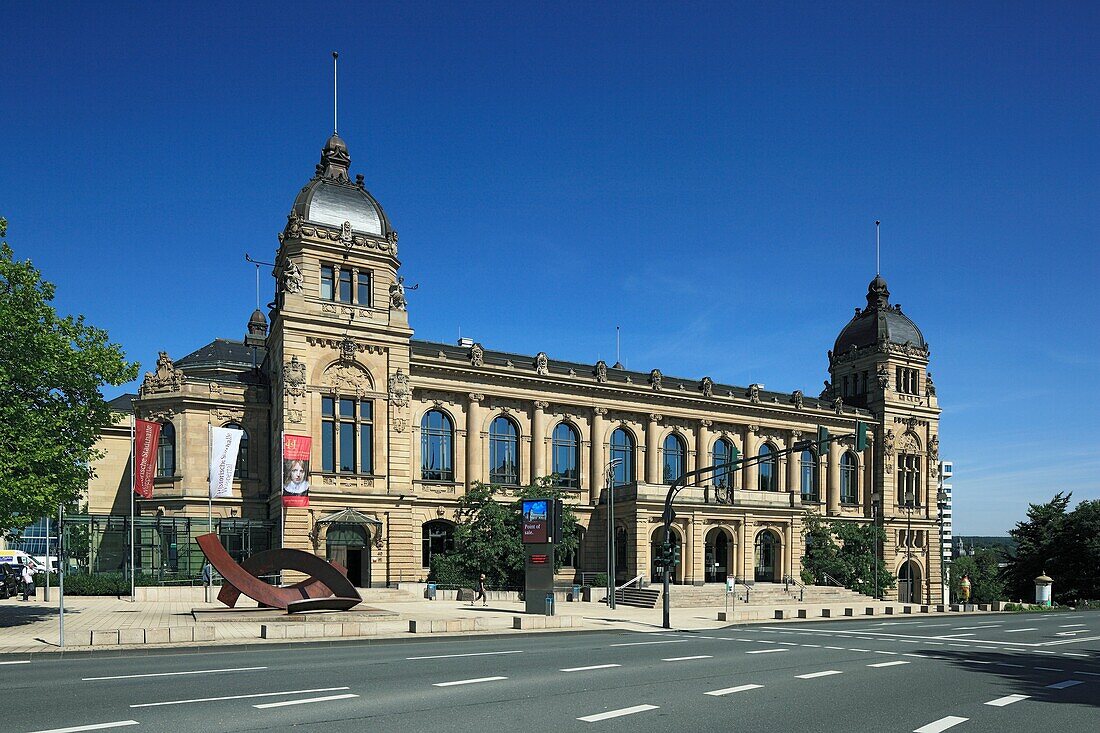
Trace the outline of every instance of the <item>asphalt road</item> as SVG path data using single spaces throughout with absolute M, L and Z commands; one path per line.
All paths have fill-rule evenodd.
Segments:
M 318 731 L 542 731 L 735 730 L 975 732 L 1017 730 L 1100 731 L 1100 611 L 1044 615 L 913 617 L 734 627 L 708 632 L 599 632 L 457 637 L 317 645 L 257 646 L 197 652 L 187 650 L 66 657 L 45 654 L 0 660 L 0 675 L 7 702 L 0 732 L 123 729 L 152 732 L 285 730 Z

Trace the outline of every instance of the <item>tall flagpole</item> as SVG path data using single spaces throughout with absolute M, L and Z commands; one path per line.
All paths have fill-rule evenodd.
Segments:
M 880 260 L 880 220 L 875 220 L 876 232 L 876 275 L 881 275 Z
M 334 126 L 334 135 L 337 134 L 338 129 L 337 122 L 337 63 L 338 53 L 334 51 L 332 52 L 333 62 L 333 104 Z
M 131 551 L 131 564 L 130 568 L 131 572 L 131 602 L 135 602 L 135 589 L 136 583 L 134 570 L 136 565 L 135 528 L 135 472 L 137 468 L 135 449 L 135 434 L 136 426 L 135 415 L 131 414 L 130 438 L 131 444 L 130 479 L 130 486 L 131 512 L 130 523 L 131 535 L 130 539 Z

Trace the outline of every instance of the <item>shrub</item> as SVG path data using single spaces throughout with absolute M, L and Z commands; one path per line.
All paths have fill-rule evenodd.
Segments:
M 606 573 L 597 573 L 594 578 L 591 584 L 591 587 L 601 587 L 606 588 L 608 583 L 608 577 Z

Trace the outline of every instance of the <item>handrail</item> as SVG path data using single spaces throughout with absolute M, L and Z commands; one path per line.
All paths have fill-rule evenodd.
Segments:
M 644 576 L 643 574 L 639 574 L 633 578 L 622 585 L 615 588 L 616 593 L 617 592 L 636 582 L 639 582 L 639 589 L 641 586 L 640 582 Z
M 804 602 L 805 585 L 792 575 L 786 575 L 783 579 L 786 592 L 790 592 L 790 586 L 794 586 L 798 588 L 799 592 L 799 602 Z
M 827 585 L 830 585 L 838 587 L 844 587 L 844 585 L 828 574 L 823 572 L 822 576 L 825 580 Z

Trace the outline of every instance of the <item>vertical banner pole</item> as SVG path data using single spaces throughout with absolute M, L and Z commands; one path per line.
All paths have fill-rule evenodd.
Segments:
M 58 550 L 59 580 L 59 648 L 64 649 L 64 558 L 63 509 L 63 505 L 59 505 L 59 514 L 58 531 L 59 535 Z
M 136 566 L 135 555 L 136 550 L 135 545 L 135 473 L 137 469 L 135 436 L 136 426 L 135 415 L 131 415 L 130 438 L 131 445 L 130 474 L 131 534 L 130 540 L 131 550 L 130 564 L 131 574 L 131 602 L 135 601 L 136 593 L 135 589 L 136 583 L 134 572 Z
M 208 533 L 212 533 L 212 485 L 209 472 L 209 469 L 207 473 L 208 483 Z M 208 604 L 210 601 L 211 588 L 213 572 L 203 572 L 204 586 L 204 599 Z M 213 440 L 212 439 L 212 424 L 208 423 L 208 459 L 207 464 L 208 468 L 211 461 Z M 204 566 L 209 562 L 204 561 Z
M 279 456 L 279 462 L 277 467 L 278 477 L 279 496 L 280 516 L 280 527 L 279 542 L 280 548 L 285 547 L 285 506 L 282 495 L 283 481 L 283 468 L 285 461 L 284 451 L 285 445 L 285 431 L 280 431 Z

